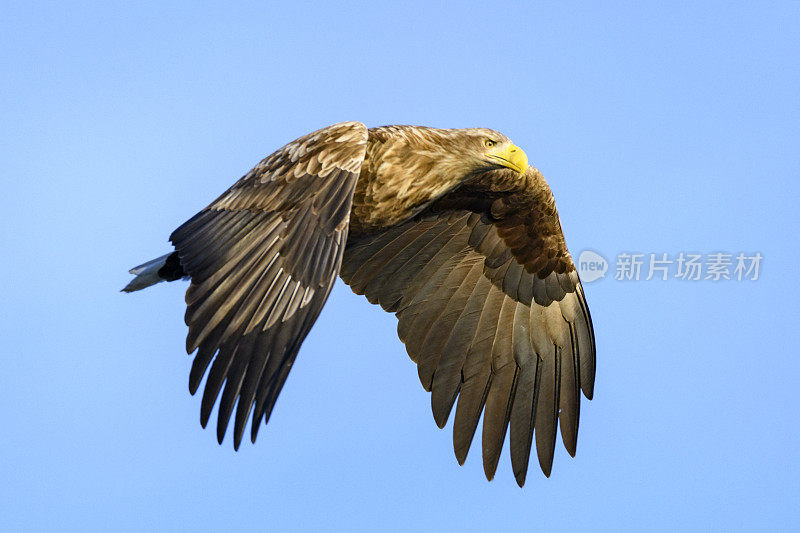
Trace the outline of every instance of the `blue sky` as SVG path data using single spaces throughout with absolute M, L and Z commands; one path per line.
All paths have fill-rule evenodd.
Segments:
M 0 201 L 4 353 L 0 384 L 0 525 L 27 530 L 262 529 L 485 529 L 797 529 L 800 469 L 798 415 L 798 200 L 800 196 L 800 6 L 796 3 L 515 2 L 413 3 L 381 8 L 380 3 L 122 4 L 8 2 L 0 26 L 0 167 L 4 192 Z M 598 367 L 594 401 L 583 403 L 577 458 L 558 448 L 550 480 L 532 469 L 523 490 L 514 481 L 506 448 L 494 482 L 485 482 L 477 446 L 461 468 L 453 456 L 450 429 L 437 430 L 414 366 L 396 336 L 396 319 L 338 284 L 300 354 L 268 427 L 237 453 L 199 425 L 199 398 L 189 396 L 182 283 L 173 283 L 128 296 L 119 293 L 130 267 L 168 251 L 167 236 L 265 155 L 305 132 L 344 120 L 498 129 L 524 148 L 554 189 L 570 250 L 595 249 L 612 262 L 607 278 L 585 285 L 597 335 Z M 758 281 L 614 281 L 613 263 L 619 252 L 666 253 L 759 252 L 765 257 Z

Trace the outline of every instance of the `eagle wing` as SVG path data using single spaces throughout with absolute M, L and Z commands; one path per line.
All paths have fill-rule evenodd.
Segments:
M 443 428 L 458 396 L 453 433 L 455 453 L 460 464 L 464 462 L 483 410 L 483 465 L 488 480 L 494 476 L 507 429 L 510 424 L 511 461 L 518 485 L 524 485 L 534 433 L 539 464 L 546 476 L 550 475 L 559 420 L 563 442 L 569 454 L 575 455 L 581 391 L 591 400 L 595 373 L 595 349 L 592 325 L 582 286 L 566 246 L 551 191 L 537 170 L 530 167 L 524 176 L 523 191 L 503 192 L 486 187 L 490 173 L 447 194 L 415 218 L 381 232 L 350 237 L 340 275 L 351 288 L 399 317 L 398 332 L 418 370 L 423 387 L 431 392 L 432 410 L 438 426 Z M 492 172 L 502 177 L 518 179 L 519 174 L 504 170 Z
M 321 311 L 339 271 L 347 235 L 353 192 L 366 151 L 367 131 L 362 123 L 350 122 L 331 126 L 300 138 L 267 157 L 215 201 L 173 232 L 170 238 L 175 247 L 184 272 L 192 279 L 186 294 L 187 353 L 197 350 L 190 373 L 189 388 L 194 395 L 211 363 L 201 405 L 201 422 L 204 428 L 224 384 L 218 412 L 217 436 L 221 444 L 235 404 L 234 446 L 238 448 L 248 418 L 252 409 L 251 439 L 255 440 L 262 416 L 268 418 L 304 338 Z

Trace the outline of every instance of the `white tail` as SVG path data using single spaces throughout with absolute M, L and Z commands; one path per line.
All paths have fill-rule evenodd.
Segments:
M 149 261 L 130 270 L 129 273 L 136 276 L 131 282 L 122 289 L 122 292 L 131 292 L 140 290 L 165 280 L 158 275 L 158 271 L 163 267 L 170 253 Z

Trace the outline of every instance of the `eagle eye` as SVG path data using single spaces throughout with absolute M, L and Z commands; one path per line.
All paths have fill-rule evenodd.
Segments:
M 490 139 L 486 139 L 484 142 L 485 146 L 488 148 L 494 147 L 497 144 L 496 141 Z

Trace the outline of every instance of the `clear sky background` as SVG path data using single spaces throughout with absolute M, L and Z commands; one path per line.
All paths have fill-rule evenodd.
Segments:
M 0 525 L 2 529 L 138 530 L 390 529 L 459 529 L 798 529 L 800 482 L 798 295 L 800 168 L 800 4 L 793 2 L 403 2 L 393 7 L 347 2 L 130 4 L 6 2 L 0 24 L 0 216 L 3 354 L 0 369 Z M 500 130 L 522 146 L 553 187 L 572 254 L 589 247 L 613 262 L 606 279 L 585 285 L 597 336 L 598 366 L 594 401 L 583 403 L 577 458 L 571 459 L 559 444 L 549 480 L 532 465 L 524 490 L 515 484 L 506 447 L 494 482 L 485 481 L 477 442 L 463 468 L 455 461 L 450 430 L 437 430 L 415 368 L 396 336 L 396 320 L 339 283 L 300 353 L 268 427 L 237 453 L 199 425 L 199 399 L 186 391 L 191 360 L 184 352 L 184 283 L 164 284 L 134 295 L 119 294 L 131 267 L 168 251 L 169 232 L 217 196 L 262 157 L 306 132 L 346 119 L 377 125 L 403 123 L 448 127 L 485 126 Z M 622 252 L 761 252 L 764 260 L 758 281 L 614 281 L 613 260 Z

